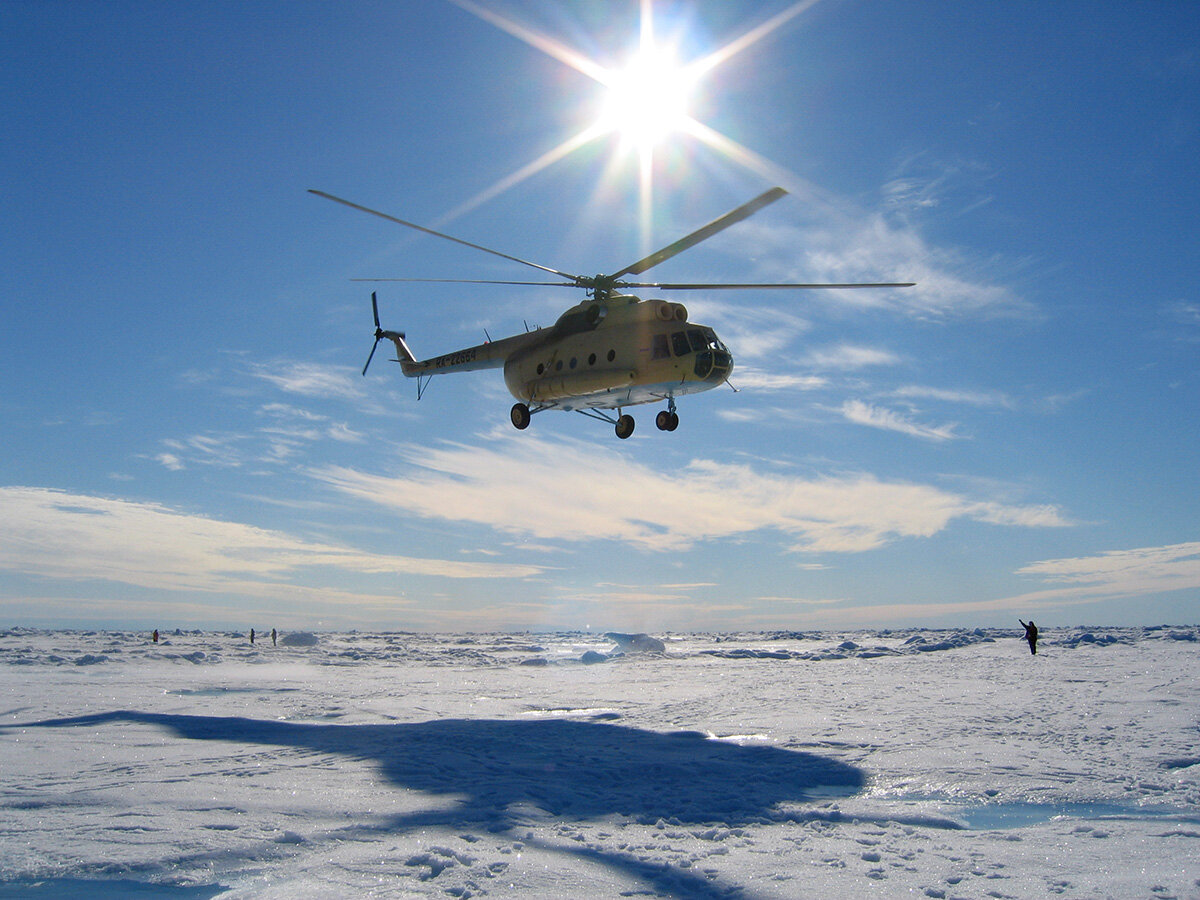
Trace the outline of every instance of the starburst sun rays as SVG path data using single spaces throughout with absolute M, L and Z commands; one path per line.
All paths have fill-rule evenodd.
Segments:
M 638 51 L 621 68 L 608 68 L 553 39 L 518 24 L 471 0 L 450 0 L 459 7 L 593 79 L 605 89 L 605 97 L 595 122 L 451 211 L 440 223 L 457 218 L 601 138 L 618 136 L 622 148 L 638 157 L 640 217 L 645 235 L 650 217 L 655 151 L 671 136 L 682 135 L 700 142 L 729 159 L 777 183 L 783 173 L 777 167 L 727 136 L 693 118 L 688 109 L 706 77 L 717 67 L 764 38 L 815 4 L 818 0 L 800 0 L 712 53 L 682 62 L 678 43 L 659 40 L 656 34 L 651 0 L 641 0 Z

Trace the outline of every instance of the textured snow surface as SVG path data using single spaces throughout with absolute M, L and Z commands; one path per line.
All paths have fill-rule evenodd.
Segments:
M 666 652 L 631 650 L 655 644 L 581 633 L 507 635 L 319 634 L 294 646 L 239 634 L 165 632 L 157 645 L 145 633 L 0 631 L 0 897 L 560 897 L 813 898 L 846 897 L 1021 898 L 1200 898 L 1200 628 L 1147 629 L 1047 629 L 1035 658 L 1015 631 L 654 635 Z

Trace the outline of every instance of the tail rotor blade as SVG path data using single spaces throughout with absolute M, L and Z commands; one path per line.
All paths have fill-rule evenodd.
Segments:
M 385 336 L 380 323 L 376 293 L 372 292 L 371 298 L 375 330 L 374 336 L 375 340 L 365 365 L 362 371 L 362 375 L 365 376 L 378 346 L 379 341 Z
M 365 376 L 378 345 L 380 338 L 377 338 L 374 344 L 362 371 L 362 375 Z

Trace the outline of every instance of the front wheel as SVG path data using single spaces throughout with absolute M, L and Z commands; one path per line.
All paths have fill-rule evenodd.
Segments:
M 510 415 L 512 423 L 517 430 L 524 430 L 529 426 L 531 419 L 531 414 L 528 406 L 522 403 L 513 404 Z
M 635 427 L 635 421 L 632 416 L 626 414 L 621 416 L 617 421 L 615 430 L 618 438 L 622 439 L 626 439 L 632 435 Z

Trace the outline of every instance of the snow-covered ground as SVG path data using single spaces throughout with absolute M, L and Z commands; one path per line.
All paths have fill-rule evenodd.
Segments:
M 148 634 L 0 631 L 0 897 L 569 897 L 670 896 L 694 898 L 969 897 L 1200 898 L 1200 627 L 1048 630 L 1034 658 L 1014 631 L 660 635 L 666 652 L 618 652 L 613 639 L 591 634 L 484 635 L 320 634 L 314 646 L 287 646 L 236 634 L 170 633 L 153 645 Z

